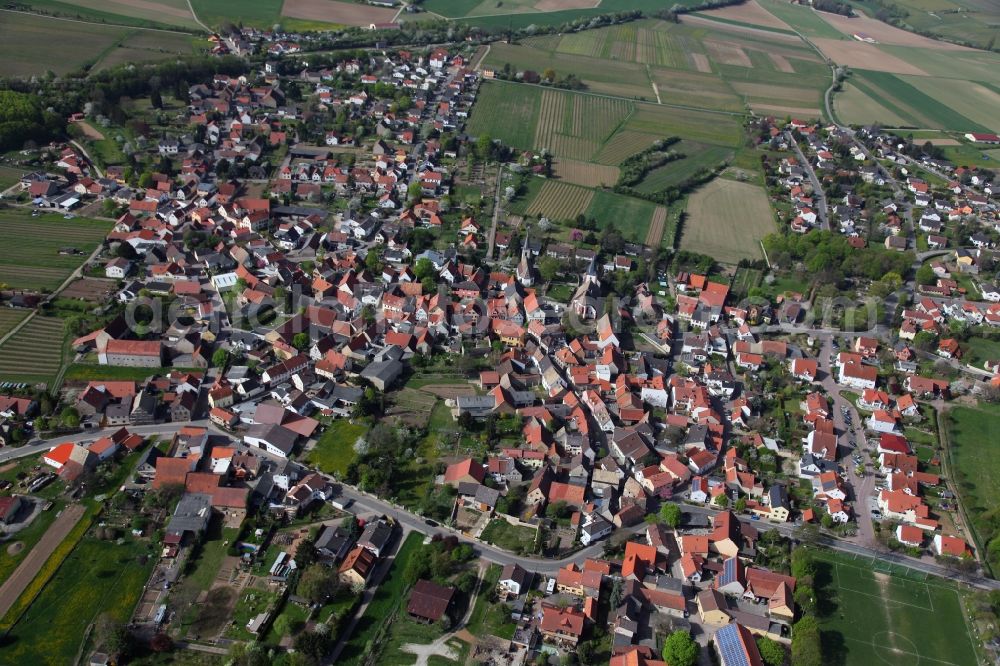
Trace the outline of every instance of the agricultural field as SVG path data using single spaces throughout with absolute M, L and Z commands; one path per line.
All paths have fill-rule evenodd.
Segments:
M 191 0 L 191 4 L 198 18 L 209 26 L 217 26 L 223 23 L 241 23 L 246 25 L 269 29 L 275 24 L 280 22 L 279 16 L 282 8 L 283 0 Z
M 450 19 L 458 19 L 470 24 L 483 27 L 504 27 L 521 28 L 531 25 L 557 25 L 585 17 L 631 10 L 650 12 L 662 9 L 664 5 L 656 0 L 512 0 L 501 2 L 497 0 L 426 0 L 421 5 L 425 11 Z M 701 4 L 702 0 L 681 0 L 675 3 L 684 6 L 695 6 Z
M 578 160 L 589 160 L 632 111 L 632 105 L 625 100 L 585 95 L 580 95 L 554 90 L 543 90 L 534 145 L 536 149 L 548 151 L 555 155 Z
M 392 21 L 397 13 L 397 10 L 352 2 L 335 0 L 285 0 L 281 10 L 281 16 L 296 19 L 312 22 L 366 27 L 373 23 L 387 23 Z
M 769 205 L 765 191 L 759 186 L 718 178 L 700 188 L 689 197 L 687 217 L 681 230 L 680 248 L 712 256 L 722 263 L 736 264 L 741 258 L 758 259 L 763 257 L 759 242 L 764 236 L 775 231 L 774 217 Z
M 856 70 L 850 78 L 850 82 L 869 97 L 899 117 L 907 121 L 907 125 L 915 127 L 987 132 L 993 128 L 1000 129 L 1000 121 L 994 117 L 991 122 L 992 128 L 973 121 L 961 113 L 959 109 L 968 108 L 966 102 L 959 105 L 943 104 L 911 83 L 917 77 L 905 77 L 883 72 L 864 70 Z M 989 100 L 977 98 L 973 91 L 967 93 L 970 99 L 979 99 L 979 104 L 989 105 Z M 984 94 L 996 98 L 996 93 L 980 86 Z M 985 106 L 984 113 L 989 111 L 989 106 Z M 965 85 L 956 80 L 957 85 Z M 976 111 L 978 117 L 985 118 Z
M 127 622 L 137 602 L 156 559 L 149 543 L 129 537 L 118 543 L 99 540 L 86 536 L 76 547 L 8 635 L 8 644 L 4 647 L 5 659 L 9 663 L 72 663 L 76 658 L 86 627 L 102 613 L 108 613 L 118 622 Z
M 533 216 L 544 216 L 554 220 L 570 220 L 587 211 L 594 196 L 594 191 L 589 189 L 554 180 L 547 180 L 538 194 L 526 208 L 526 214 Z
M 132 32 L 129 28 L 78 23 L 58 19 L 20 14 L 4 13 L 2 19 L 3 38 L 0 42 L 0 76 L 23 76 L 40 75 L 50 70 L 57 74 L 64 74 L 96 62 L 109 50 Z M 53 44 L 65 43 L 70 40 L 74 43 L 72 50 L 53 48 Z
M 624 238 L 641 243 L 647 238 L 653 217 L 659 207 L 652 202 L 603 191 L 596 191 L 586 212 L 588 218 L 593 217 L 601 227 L 612 226 L 620 232 Z
M 617 167 L 563 158 L 558 158 L 553 161 L 553 173 L 555 178 L 573 184 L 589 187 L 611 187 L 618 181 L 619 171 Z
M 970 45 L 979 48 L 988 48 L 991 43 L 995 46 L 996 27 L 1000 22 L 1000 9 L 995 2 L 988 0 L 892 0 L 890 4 L 907 12 L 903 22 L 907 27 L 932 34 L 942 39 Z M 878 6 L 864 0 L 859 0 L 858 4 L 870 11 L 878 11 Z
M 745 3 L 702 12 L 699 15 L 714 19 L 769 28 L 786 31 L 790 30 L 789 25 L 759 5 L 755 0 L 751 0 Z
M 94 67 L 95 71 L 99 71 L 130 63 L 152 62 L 174 58 L 178 55 L 191 54 L 198 50 L 197 40 L 188 35 L 181 33 L 138 31 L 122 40 L 115 48 L 109 49 Z M 202 46 L 206 46 L 209 42 L 201 42 Z
M 795 5 L 779 0 L 758 0 L 762 8 L 799 33 L 810 39 L 821 38 L 840 39 L 843 35 L 824 20 L 825 14 L 818 12 L 807 6 Z
M 42 290 L 52 290 L 58 287 L 85 259 L 100 243 L 111 227 L 111 223 L 80 218 L 66 220 L 62 215 L 48 214 L 32 217 L 26 210 L 0 210 L 0 225 L 5 230 L 7 241 L 0 249 L 0 283 L 6 284 L 8 288 Z M 61 249 L 73 247 L 82 254 L 60 254 Z
M 17 308 L 4 308 L 0 310 L 0 338 L 6 335 L 18 325 L 31 311 L 29 310 Z
M 520 86 L 512 88 L 513 84 L 497 83 L 485 83 L 481 87 L 467 126 L 469 133 L 475 136 L 486 134 L 513 147 L 530 150 L 533 146 L 542 90 L 532 86 Z
M 61 368 L 66 336 L 63 319 L 51 317 L 35 316 L 21 327 L 16 333 L 0 345 L 0 380 L 31 383 L 52 383 Z
M 875 122 L 887 127 L 905 126 L 909 121 L 903 118 L 873 99 L 855 85 L 848 83 L 844 87 L 842 92 L 836 94 L 833 99 L 834 111 L 839 121 L 846 124 L 865 124 Z
M 186 0 L 22 0 L 18 4 L 28 5 L 52 15 L 98 22 L 103 22 L 148 27 L 179 27 L 201 32 L 200 28 L 189 10 Z
M 701 168 L 714 169 L 721 163 L 730 160 L 733 156 L 733 150 L 723 147 L 682 140 L 670 148 L 685 157 L 672 161 L 650 171 L 636 187 L 635 189 L 643 193 L 655 193 L 679 185 Z
M 851 666 L 866 666 L 877 663 L 893 666 L 909 666 L 917 662 L 956 666 L 979 663 L 966 623 L 959 593 L 953 584 L 877 560 L 853 557 L 825 550 L 815 554 L 821 563 L 820 579 L 828 579 L 820 604 L 820 625 L 824 641 L 824 656 L 830 658 L 830 662 Z

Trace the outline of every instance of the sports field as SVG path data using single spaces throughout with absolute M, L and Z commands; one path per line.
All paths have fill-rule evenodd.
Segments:
M 821 618 L 824 657 L 832 663 L 854 666 L 884 664 L 891 666 L 913 666 L 917 664 L 944 666 L 964 666 L 978 663 L 956 587 L 945 581 L 880 561 L 823 551 L 816 554 L 819 560 L 829 565 L 829 583 L 823 591 L 823 603 L 828 608 Z
M 4 233 L 6 242 L 0 246 L 0 282 L 11 288 L 20 289 L 51 290 L 57 288 L 90 254 L 101 242 L 111 227 L 111 223 L 81 218 L 66 219 L 60 214 L 45 214 L 34 218 L 25 210 L 0 210 L 0 228 Z M 60 250 L 74 248 L 83 254 L 60 254 Z
M 752 184 L 717 178 L 699 189 L 690 196 L 687 211 L 688 215 L 681 230 L 680 248 L 708 255 L 723 263 L 736 264 L 741 258 L 758 259 L 763 257 L 760 241 L 764 236 L 775 231 L 774 217 L 763 188 Z

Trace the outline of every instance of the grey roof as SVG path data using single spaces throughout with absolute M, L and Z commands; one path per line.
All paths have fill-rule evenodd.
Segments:
M 361 373 L 361 376 L 366 379 L 378 379 L 385 383 L 389 383 L 401 374 L 404 365 L 399 360 L 389 360 L 370 363 Z
M 168 534 L 182 535 L 186 532 L 200 533 L 205 529 L 211 516 L 212 497 L 208 494 L 198 493 L 186 493 L 178 503 L 174 513 L 166 529 Z
M 294 447 L 297 438 L 297 434 L 282 426 L 274 424 L 259 424 L 251 427 L 248 431 L 246 436 L 260 439 L 265 441 L 286 454 L 290 453 Z

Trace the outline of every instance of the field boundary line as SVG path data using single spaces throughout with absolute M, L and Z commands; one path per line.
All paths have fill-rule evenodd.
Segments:
M 155 28 L 138 26 L 116 23 L 108 23 L 54 16 L 19 10 L 0 8 L 0 11 L 30 16 L 39 18 L 100 26 L 116 27 L 150 31 L 172 34 L 183 34 L 194 36 L 196 33 L 183 30 L 172 30 L 161 28 Z

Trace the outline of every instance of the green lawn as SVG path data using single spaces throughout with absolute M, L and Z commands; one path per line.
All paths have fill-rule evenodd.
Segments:
M 995 360 L 1000 359 L 1000 341 L 996 341 L 975 337 L 971 337 L 962 345 L 964 353 L 962 361 L 981 369 L 983 368 L 983 363 L 988 360 Z
M 949 467 L 966 513 L 969 517 L 979 542 L 983 546 L 1000 531 L 997 527 L 1000 498 L 996 492 L 996 480 L 1000 474 L 1000 447 L 996 446 L 996 424 L 1000 416 L 1000 406 L 982 404 L 977 408 L 955 406 L 947 412 L 948 424 L 948 453 Z M 995 558 L 991 558 L 991 564 L 996 565 Z
M 149 543 L 127 537 L 120 543 L 86 537 L 79 543 L 8 636 L 3 649 L 2 662 L 12 664 L 68 664 L 74 662 L 86 627 L 102 613 L 109 613 L 119 622 L 127 622 L 137 602 L 157 556 Z
M 193 566 L 185 576 L 185 582 L 201 590 L 207 590 L 215 580 L 223 560 L 227 553 L 228 545 L 235 540 L 239 532 L 238 528 L 223 528 L 219 517 L 213 517 L 208 529 L 199 554 L 196 560 L 188 562 L 188 566 Z
M 407 589 L 403 574 L 412 555 L 421 548 L 424 535 L 418 532 L 411 532 L 401 545 L 390 569 L 375 593 L 364 614 L 360 619 L 350 639 L 346 644 L 338 660 L 339 665 L 355 665 L 359 664 L 366 645 L 384 621 L 403 600 Z
M 364 435 L 367 429 L 366 425 L 362 423 L 353 423 L 347 419 L 337 419 L 324 430 L 315 447 L 306 455 L 306 462 L 329 474 L 345 475 L 348 467 L 356 456 L 354 445 L 358 438 Z
M 268 611 L 274 604 L 278 596 L 277 592 L 269 589 L 251 588 L 246 588 L 240 591 L 240 596 L 233 611 L 232 624 L 226 632 L 226 636 L 233 639 L 247 641 L 252 640 L 256 637 L 246 629 L 248 623 L 262 612 Z
M 419 623 L 407 617 L 405 613 L 400 613 L 395 619 L 385 640 L 385 647 L 379 657 L 379 666 L 411 666 L 415 661 L 415 656 L 411 653 L 402 651 L 401 647 L 407 643 L 420 644 L 428 644 L 438 639 L 442 634 L 439 625 L 427 625 Z
M 502 519 L 493 519 L 483 531 L 481 535 L 482 540 L 512 552 L 530 552 L 535 542 L 536 531 L 526 527 L 514 526 Z
M 817 581 L 829 581 L 824 585 L 818 585 L 824 663 L 848 666 L 865 666 L 878 663 L 894 666 L 912 666 L 915 662 L 959 665 L 977 663 L 976 653 L 966 625 L 957 589 L 945 581 L 900 568 L 891 571 L 887 563 L 824 551 L 816 553 L 821 563 Z
M 0 166 L 0 190 L 4 190 L 19 182 L 21 177 L 24 173 L 24 170 L 18 168 L 6 166 Z

